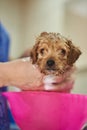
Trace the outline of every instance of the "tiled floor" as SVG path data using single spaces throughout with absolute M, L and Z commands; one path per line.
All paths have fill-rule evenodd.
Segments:
M 83 94 L 87 94 L 87 71 L 83 71 L 85 72 L 80 72 L 76 75 L 76 79 L 73 91 L 71 92 Z

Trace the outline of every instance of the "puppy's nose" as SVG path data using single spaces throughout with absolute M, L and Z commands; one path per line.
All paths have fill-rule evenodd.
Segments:
M 50 60 L 47 61 L 47 66 L 52 67 L 55 63 L 55 61 L 50 59 Z

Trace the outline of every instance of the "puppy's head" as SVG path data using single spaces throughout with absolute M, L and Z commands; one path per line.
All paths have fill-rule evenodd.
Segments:
M 79 57 L 81 53 L 81 51 L 76 47 L 75 47 L 71 41 L 57 33 L 50 33 L 44 32 L 42 33 L 41 33 L 39 37 L 36 39 L 36 43 L 31 51 L 30 56 L 32 60 L 33 65 L 34 64 L 37 64 L 39 67 L 41 71 L 42 72 L 46 74 L 53 74 L 57 75 L 62 74 L 66 71 L 69 66 L 72 66 Z

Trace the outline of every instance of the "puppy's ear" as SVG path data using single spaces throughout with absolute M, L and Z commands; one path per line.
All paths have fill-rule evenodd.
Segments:
M 38 56 L 37 49 L 38 51 L 38 46 L 39 42 L 37 42 L 33 47 L 30 52 L 30 56 L 32 60 L 32 63 L 35 64 L 37 60 Z
M 69 40 L 67 40 L 67 45 L 69 46 L 70 50 L 69 54 L 68 55 L 68 62 L 67 60 L 68 64 L 68 65 L 72 65 L 74 62 L 75 64 L 75 62 L 79 57 L 81 55 L 81 51 L 71 43 L 73 42 Z

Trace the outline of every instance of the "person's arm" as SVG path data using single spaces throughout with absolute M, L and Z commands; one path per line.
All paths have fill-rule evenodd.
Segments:
M 7 85 L 7 86 L 11 85 L 12 86 L 16 86 L 22 89 L 27 90 L 32 87 L 36 86 L 36 87 L 41 85 L 42 84 L 43 74 L 41 74 L 37 68 L 35 68 L 29 60 L 21 59 L 20 59 L 13 61 L 4 63 L 0 63 L 0 85 L 1 87 Z
M 32 64 L 28 58 L 23 58 L 25 59 L 20 59 L 13 61 L 4 63 L 0 63 L 0 87 L 5 86 L 15 86 L 23 90 L 34 90 L 51 91 L 68 92 L 71 90 L 74 82 L 75 81 L 71 78 L 70 77 L 73 72 L 73 69 L 71 69 L 66 73 L 65 74 L 65 75 L 58 77 L 60 76 L 51 76 L 53 77 L 46 76 L 41 73 L 40 72 L 38 68 L 33 65 Z

